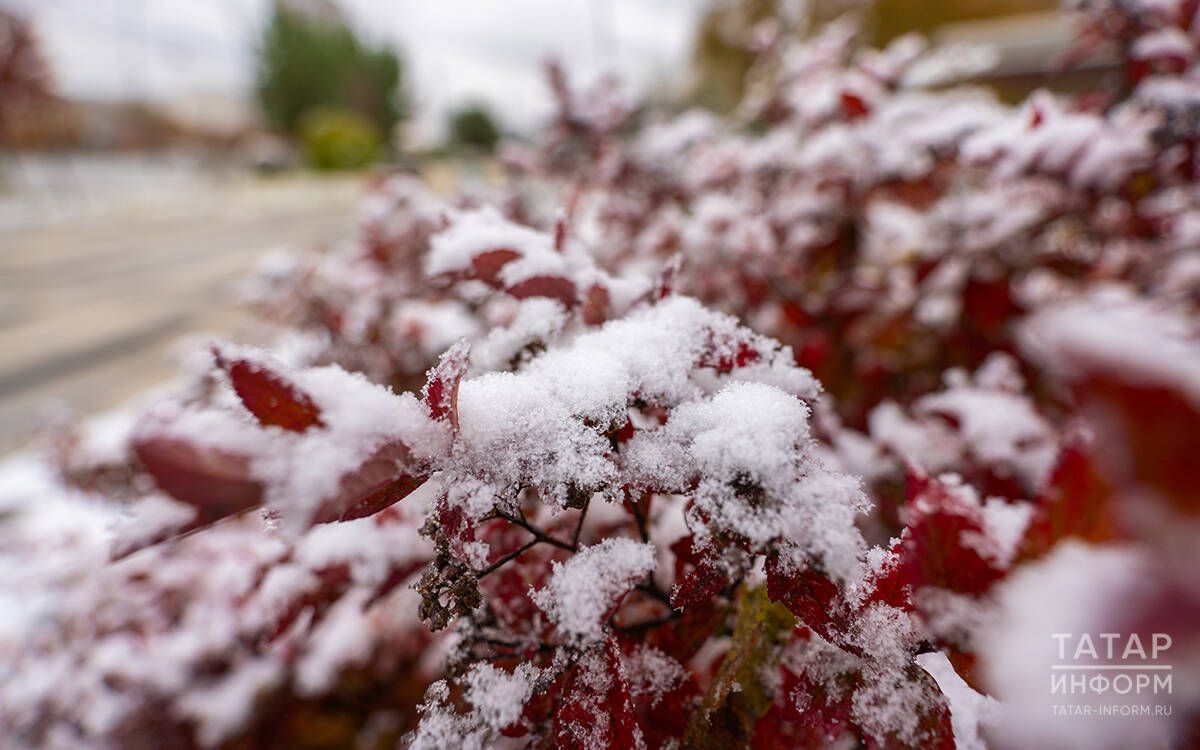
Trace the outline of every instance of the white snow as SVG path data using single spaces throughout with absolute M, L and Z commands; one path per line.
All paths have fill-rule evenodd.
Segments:
M 550 580 L 545 587 L 533 593 L 533 600 L 556 625 L 559 633 L 568 643 L 585 644 L 602 640 L 605 632 L 604 617 L 639 580 L 655 569 L 655 551 L 653 546 L 622 538 L 610 538 L 581 550 L 564 563 L 555 563 Z
M 1168 745 L 1173 721 L 1137 715 L 1138 707 L 1175 700 L 1170 694 L 1097 692 L 1052 693 L 1052 665 L 1063 663 L 1054 634 L 1069 634 L 1077 640 L 1084 634 L 1123 633 L 1123 613 L 1138 611 L 1157 589 L 1153 564 L 1141 550 L 1126 546 L 1092 547 L 1069 540 L 1059 545 L 1046 559 L 1016 569 L 996 592 L 1000 612 L 989 619 L 977 642 L 986 686 L 999 703 L 993 736 L 999 748 L 1056 747 L 1086 747 L 1101 750 Z M 1054 715 L 1051 706 L 1062 704 L 1081 705 L 1097 715 Z M 1134 710 L 1101 717 L 1097 712 L 1107 705 L 1133 705 Z M 1067 661 L 1068 667 L 1086 663 Z
M 674 297 L 588 332 L 536 358 L 516 373 L 491 373 L 462 382 L 459 393 L 459 470 L 468 470 L 498 486 L 529 484 L 562 503 L 570 489 L 593 490 L 613 482 L 620 468 L 609 458 L 611 447 L 604 433 L 622 426 L 633 399 L 668 406 L 690 400 L 731 380 L 757 377 L 783 383 L 806 396 L 816 396 L 817 389 L 810 373 L 792 365 L 790 352 L 737 327 L 735 320 L 706 310 L 690 298 Z M 722 376 L 706 376 L 694 366 L 709 349 L 719 358 L 736 356 L 739 341 L 745 341 L 766 352 L 766 359 Z M 781 397 L 802 405 L 789 395 L 776 391 Z
M 476 256 L 491 250 L 507 249 L 519 253 L 521 261 L 527 264 L 532 276 L 536 272 L 558 272 L 564 270 L 563 256 L 554 249 L 552 237 L 548 234 L 511 222 L 492 206 L 486 206 L 478 209 L 459 212 L 453 215 L 449 227 L 433 236 L 426 260 L 425 270 L 430 277 L 448 273 L 460 273 L 470 269 Z
M 498 731 L 517 721 L 533 692 L 540 669 L 526 662 L 518 665 L 514 671 L 509 672 L 487 663 L 481 663 L 474 666 L 464 679 L 466 686 L 465 696 L 474 708 L 475 716 L 493 730 Z
M 980 735 L 980 726 L 987 723 L 997 709 L 997 702 L 992 698 L 979 693 L 969 686 L 955 670 L 944 653 L 939 651 L 922 654 L 915 657 L 915 661 L 932 676 L 949 702 L 956 750 L 989 750 Z
M 774 543 L 785 551 L 784 564 L 805 568 L 809 556 L 819 558 L 830 574 L 846 582 L 857 575 L 865 545 L 854 524 L 856 516 L 867 509 L 868 502 L 857 479 L 833 471 L 822 462 L 810 441 L 808 430 L 808 407 L 800 400 L 770 385 L 732 382 L 708 400 L 684 403 L 672 411 L 664 428 L 637 434 L 627 447 L 626 470 L 636 485 L 666 492 L 694 492 L 695 505 L 688 521 L 703 542 L 714 534 L 732 532 L 761 550 Z
M 1120 288 L 1097 289 L 1087 297 L 1049 308 L 1033 316 L 1024 327 L 1021 340 L 1025 349 L 1065 378 L 1072 380 L 1096 371 L 1119 373 L 1122 379 L 1149 385 L 1165 385 L 1186 394 L 1193 404 L 1200 406 L 1200 347 L 1197 343 L 1197 324 L 1192 316 L 1137 299 Z

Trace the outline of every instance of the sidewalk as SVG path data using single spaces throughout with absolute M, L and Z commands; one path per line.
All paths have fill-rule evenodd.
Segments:
M 248 179 L 225 185 L 191 188 L 119 202 L 101 212 L 81 212 L 76 219 L 31 219 L 0 227 L 0 452 L 17 446 L 51 414 L 65 407 L 85 415 L 109 408 L 170 376 L 174 370 L 172 351 L 179 336 L 194 333 L 232 334 L 249 321 L 235 306 L 229 288 L 267 252 L 281 246 L 314 247 L 335 242 L 350 232 L 354 205 L 361 193 L 360 180 L 301 177 L 262 181 Z

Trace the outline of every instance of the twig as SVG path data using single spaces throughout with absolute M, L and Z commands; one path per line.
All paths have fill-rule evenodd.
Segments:
M 496 516 L 504 519 L 524 529 L 533 535 L 537 541 L 543 542 L 557 547 L 563 549 L 574 552 L 575 547 L 544 532 L 531 524 L 523 517 L 518 517 L 497 509 L 495 512 Z
M 572 541 L 571 545 L 573 549 L 577 551 L 579 540 L 589 507 L 590 507 L 590 496 L 584 503 L 575 529 L 572 537 Z
M 650 543 L 650 538 L 646 526 L 646 519 L 641 510 L 639 502 L 631 499 L 629 502 L 636 522 L 639 534 L 645 543 Z
M 476 578 L 480 580 L 508 562 L 518 557 L 532 547 L 540 542 L 536 537 L 525 544 L 500 558 L 495 562 L 484 569 L 476 572 Z

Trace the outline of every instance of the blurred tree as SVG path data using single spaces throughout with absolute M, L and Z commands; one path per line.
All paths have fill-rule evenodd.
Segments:
M 22 115 L 31 107 L 51 99 L 51 78 L 49 69 L 41 53 L 37 38 L 28 22 L 24 19 L 8 11 L 0 10 L 0 139 L 3 139 L 13 125 L 13 119 Z
M 295 2 L 281 2 L 277 0 L 272 17 L 262 39 L 256 92 L 262 108 L 271 125 L 289 135 L 300 135 L 306 112 L 322 108 L 354 112 L 369 121 L 376 132 L 386 136 L 405 113 L 406 104 L 402 83 L 402 63 L 396 52 L 386 47 L 374 48 L 363 44 L 332 5 L 322 5 L 323 13 L 308 12 Z
M 474 104 L 460 108 L 451 115 L 449 128 L 450 142 L 455 147 L 472 149 L 491 154 L 500 136 L 500 132 L 491 114 L 484 106 Z

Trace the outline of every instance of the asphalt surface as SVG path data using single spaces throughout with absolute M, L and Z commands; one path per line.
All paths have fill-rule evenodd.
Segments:
M 316 247 L 337 241 L 350 231 L 354 205 L 362 192 L 358 180 L 292 180 L 214 186 L 174 195 L 145 196 L 98 212 L 60 213 L 43 221 L 27 216 L 8 226 L 0 225 L 0 452 L 25 443 L 50 417 L 68 412 L 85 415 L 108 409 L 168 378 L 176 367 L 180 338 L 189 335 L 236 335 L 251 319 L 236 306 L 232 286 L 266 253 L 280 247 Z

